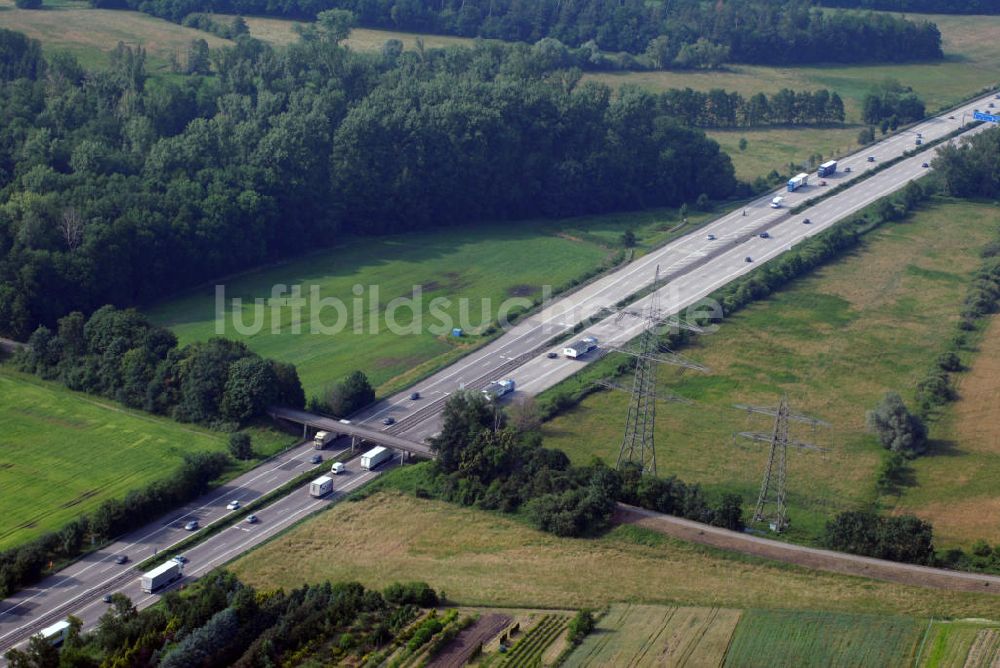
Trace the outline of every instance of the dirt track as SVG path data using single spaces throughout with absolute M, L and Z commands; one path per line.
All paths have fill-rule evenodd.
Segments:
M 478 646 L 485 643 L 497 635 L 512 621 L 509 616 L 498 614 L 486 614 L 469 627 L 462 630 L 444 650 L 428 664 L 428 668 L 460 668 L 466 665 Z
M 910 585 L 949 590 L 1000 594 L 1000 577 L 912 565 L 796 545 L 731 531 L 619 503 L 615 522 L 638 525 L 683 540 L 798 565 L 810 568 Z

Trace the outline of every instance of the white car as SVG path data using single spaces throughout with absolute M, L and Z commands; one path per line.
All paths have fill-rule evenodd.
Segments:
M 707 240 L 712 241 L 716 240 L 716 236 L 713 234 L 708 234 L 707 236 Z
M 237 500 L 232 500 L 226 507 L 229 511 L 236 510 L 240 508 L 240 502 Z

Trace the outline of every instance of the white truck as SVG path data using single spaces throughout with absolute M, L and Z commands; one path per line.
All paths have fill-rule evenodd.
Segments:
M 182 574 L 181 571 L 181 566 L 178 562 L 171 560 L 142 575 L 140 579 L 142 591 L 146 593 L 152 593 L 158 589 L 180 578 Z
M 594 337 L 587 337 L 564 348 L 563 353 L 565 357 L 575 359 L 583 356 L 597 348 L 598 340 Z
M 332 492 L 333 488 L 333 479 L 327 476 L 322 476 L 310 482 L 309 492 L 312 497 L 320 498 Z
M 382 463 L 392 458 L 392 451 L 382 446 L 378 446 L 366 452 L 361 456 L 360 467 L 364 470 L 372 470 Z
M 54 646 L 59 646 L 67 639 L 71 625 L 67 620 L 63 620 L 42 629 L 38 634 L 43 640 Z
M 788 180 L 787 189 L 789 192 L 793 192 L 799 188 L 807 185 L 809 176 L 807 173 L 800 173 Z
M 481 392 L 490 401 L 497 399 L 507 394 L 514 392 L 516 385 L 514 380 L 510 379 L 491 381 Z
M 327 444 L 334 440 L 337 436 L 333 432 L 323 431 L 317 431 L 313 441 L 314 449 L 321 450 L 325 448 Z

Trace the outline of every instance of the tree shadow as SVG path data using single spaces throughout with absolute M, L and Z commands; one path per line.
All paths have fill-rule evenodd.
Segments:
M 929 439 L 927 443 L 927 451 L 921 456 L 926 457 L 957 457 L 966 456 L 966 452 L 962 450 L 956 441 L 948 439 Z

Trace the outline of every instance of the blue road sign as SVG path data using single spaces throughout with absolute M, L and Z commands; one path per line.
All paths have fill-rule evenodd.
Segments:
M 977 111 L 975 111 L 973 115 L 975 120 L 989 122 L 1000 123 L 1000 116 L 985 113 Z

